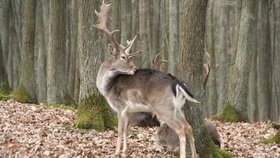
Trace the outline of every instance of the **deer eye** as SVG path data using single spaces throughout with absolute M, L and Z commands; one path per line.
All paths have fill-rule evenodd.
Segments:
M 126 57 L 124 56 L 120 56 L 121 60 L 126 60 Z

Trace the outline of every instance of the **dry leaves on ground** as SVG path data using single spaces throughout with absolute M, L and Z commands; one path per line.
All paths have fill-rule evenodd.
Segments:
M 5 158 L 40 157 L 53 157 L 68 158 L 73 157 L 77 158 L 82 157 L 113 157 L 117 136 L 116 132 L 110 131 L 99 133 L 93 130 L 81 130 L 72 128 L 75 116 L 75 111 L 66 110 L 57 108 L 48 108 L 41 105 L 23 104 L 11 100 L 7 102 L 0 101 L 0 158 Z M 228 123 L 214 122 L 221 136 L 222 144 L 222 148 L 233 153 L 235 157 L 262 158 L 275 158 L 280 157 L 280 146 L 275 144 L 271 145 L 258 144 L 258 141 L 271 136 L 276 133 L 276 130 L 266 128 L 267 123 L 261 122 L 253 124 L 243 123 Z M 158 146 L 154 136 L 158 128 L 130 128 L 128 141 L 129 145 L 129 151 L 127 157 L 173 157 L 171 150 L 166 149 Z

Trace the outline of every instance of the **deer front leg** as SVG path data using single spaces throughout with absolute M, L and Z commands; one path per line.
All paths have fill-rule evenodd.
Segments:
M 123 144 L 123 153 L 125 157 L 128 148 L 127 145 L 127 133 L 128 129 L 129 121 L 131 115 L 130 114 L 126 114 L 124 119 L 124 123 L 123 136 L 124 139 Z
M 123 127 L 124 124 L 124 121 L 122 116 L 118 116 L 118 135 L 117 144 L 115 152 L 115 155 L 120 155 L 120 149 L 122 141 L 123 129 L 124 125 Z

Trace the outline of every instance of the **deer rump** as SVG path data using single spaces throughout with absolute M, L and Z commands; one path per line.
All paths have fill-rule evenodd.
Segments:
M 193 96 L 187 88 L 184 83 L 179 80 L 175 77 L 170 74 L 165 73 L 157 70 L 151 69 L 138 69 L 134 75 L 119 74 L 111 80 L 106 88 L 109 92 L 109 96 L 111 94 L 110 100 L 109 102 L 110 106 L 116 106 L 121 105 L 118 107 L 112 107 L 115 111 L 118 110 L 122 111 L 124 109 L 121 109 L 122 105 L 127 104 L 127 103 L 123 101 L 128 101 L 132 104 L 136 104 L 135 106 L 139 105 L 142 107 L 130 109 L 134 111 L 127 110 L 133 112 L 150 112 L 148 111 L 158 112 L 157 108 L 164 108 L 161 106 L 156 105 L 163 104 L 170 98 L 170 103 L 172 103 L 172 99 L 176 96 L 177 91 L 176 90 L 176 86 L 179 85 L 191 99 Z M 167 106 L 165 108 L 171 108 L 175 106 Z M 111 102 L 118 103 L 112 105 Z

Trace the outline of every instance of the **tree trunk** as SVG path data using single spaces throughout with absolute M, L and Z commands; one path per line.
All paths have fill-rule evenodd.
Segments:
M 186 84 L 190 90 L 199 101 L 205 102 L 206 98 L 203 92 L 203 80 L 204 82 L 203 65 L 205 32 L 206 15 L 207 5 L 207 0 L 198 1 L 196 0 L 187 0 L 182 3 L 184 11 L 181 18 L 182 30 L 182 49 L 180 57 L 180 61 L 179 74 L 181 79 L 186 82 Z M 191 105 L 191 103 L 187 102 L 184 111 L 186 119 L 192 125 L 195 141 L 196 147 L 198 154 L 202 157 L 217 157 L 222 156 L 223 152 L 216 149 L 216 147 L 210 139 L 207 133 L 203 123 L 202 115 L 202 105 Z
M 271 61 L 270 37 L 269 15 L 269 1 L 267 0 L 260 0 L 259 6 L 258 31 L 258 62 L 257 66 L 258 72 L 258 89 L 257 87 L 258 93 L 258 97 L 259 119 L 262 121 L 269 119 L 270 110 L 271 102 L 271 72 L 272 68 Z
M 153 58 L 157 53 L 159 53 L 160 43 L 159 39 L 160 33 L 160 8 L 161 0 L 153 0 L 153 12 L 152 29 L 152 54 L 151 54 Z
M 71 5 L 71 20 L 70 24 L 71 30 L 71 43 L 70 62 L 69 68 L 68 79 L 68 90 L 70 95 L 74 97 L 76 89 L 75 88 L 75 83 L 78 81 L 74 78 L 76 78 L 76 70 L 78 70 L 76 63 L 77 54 L 78 50 L 77 44 L 78 24 L 78 7 L 77 9 L 78 1 L 76 0 L 72 0 Z
M 223 4 L 223 2 L 221 1 L 216 1 L 216 6 L 218 18 L 218 26 L 216 27 L 220 28 L 217 31 L 218 35 L 218 39 L 216 45 L 218 46 L 217 49 L 218 64 L 219 64 L 218 70 L 219 84 L 218 89 L 219 93 L 218 100 L 218 110 L 221 110 L 225 102 L 227 96 L 228 82 L 228 31 L 228 20 L 229 8 L 227 4 Z
M 78 44 L 80 59 L 80 86 L 79 107 L 77 115 L 75 122 L 75 126 L 79 128 L 87 128 L 85 129 L 93 128 L 99 131 L 102 131 L 106 128 L 113 128 L 114 122 L 110 120 L 114 120 L 113 114 L 109 110 L 105 100 L 99 94 L 96 85 L 96 79 L 97 73 L 102 61 L 104 54 L 102 54 L 108 51 L 103 48 L 105 47 L 102 40 L 102 31 L 95 28 L 90 30 L 90 26 L 98 23 L 96 15 L 93 14 L 94 9 L 90 6 L 94 6 L 94 8 L 98 8 L 99 6 L 98 0 L 91 1 L 83 0 L 78 3 L 79 18 L 78 19 Z
M 43 18 L 45 13 L 43 9 L 43 0 L 39 0 L 37 4 L 37 10 L 36 29 L 36 33 L 38 40 L 35 41 L 36 45 L 38 45 L 37 51 L 38 56 L 37 59 L 37 67 L 36 65 L 37 74 L 36 78 L 37 82 L 37 99 L 39 103 L 46 103 L 47 101 L 47 74 L 46 70 L 47 64 L 46 65 L 47 55 L 47 51 L 45 39 L 45 27 L 46 23 Z
M 168 72 L 174 75 L 177 75 L 178 59 L 177 57 L 179 53 L 179 0 L 169 0 L 169 49 L 170 47 L 168 54 Z
M 234 121 L 248 121 L 247 110 L 247 101 L 248 89 L 250 70 L 250 64 L 253 53 L 256 52 L 256 38 L 257 14 L 258 6 L 256 1 L 252 0 L 243 0 L 242 3 L 241 20 L 239 30 L 239 34 L 236 58 L 236 63 L 233 69 L 232 76 L 236 76 L 233 78 L 231 78 L 230 86 L 231 86 L 230 96 L 229 96 L 227 105 L 234 107 L 237 111 L 238 118 Z
M 66 14 L 66 0 L 50 0 L 50 15 L 49 38 L 49 46 L 47 64 L 47 100 L 48 104 L 64 104 L 65 102 L 66 86 L 66 82 L 65 64 L 61 61 L 65 61 L 66 41 Z
M 23 102 L 36 102 L 36 84 L 35 79 L 34 58 L 34 53 L 35 39 L 36 7 L 36 0 L 26 0 L 24 3 L 24 14 L 23 35 L 23 39 L 21 59 L 21 73 L 19 85 L 15 91 L 13 92 L 12 97 L 18 101 Z
M 10 91 L 10 87 L 8 82 L 8 78 L 6 73 L 6 69 L 5 68 L 3 55 L 2 46 L 1 37 L 0 40 L 0 94 L 8 94 Z
M 274 31 L 275 38 L 275 42 L 274 47 L 275 47 L 273 55 L 273 62 L 272 81 L 272 104 L 275 108 L 275 112 L 274 110 L 276 116 L 275 120 L 279 122 L 280 122 L 280 72 L 280 49 L 280 23 L 278 22 L 280 18 L 280 1 L 275 2 L 275 18 L 274 25 L 275 33 Z
M 217 90 L 216 85 L 217 87 L 216 78 L 216 68 L 215 49 L 215 44 L 214 25 L 214 19 L 213 14 L 214 2 L 213 0 L 209 2 L 208 9 L 208 16 L 207 35 L 207 51 L 209 52 L 210 56 L 210 72 L 208 84 L 208 103 L 207 101 L 208 107 L 208 111 L 209 115 L 212 115 L 216 113 L 217 111 L 217 98 L 218 98 L 217 94 Z
M 134 37 L 131 37 L 132 25 L 132 19 L 131 0 L 121 0 L 121 31 L 121 44 L 125 46 L 126 46 L 126 42 L 128 39 L 132 39 Z

